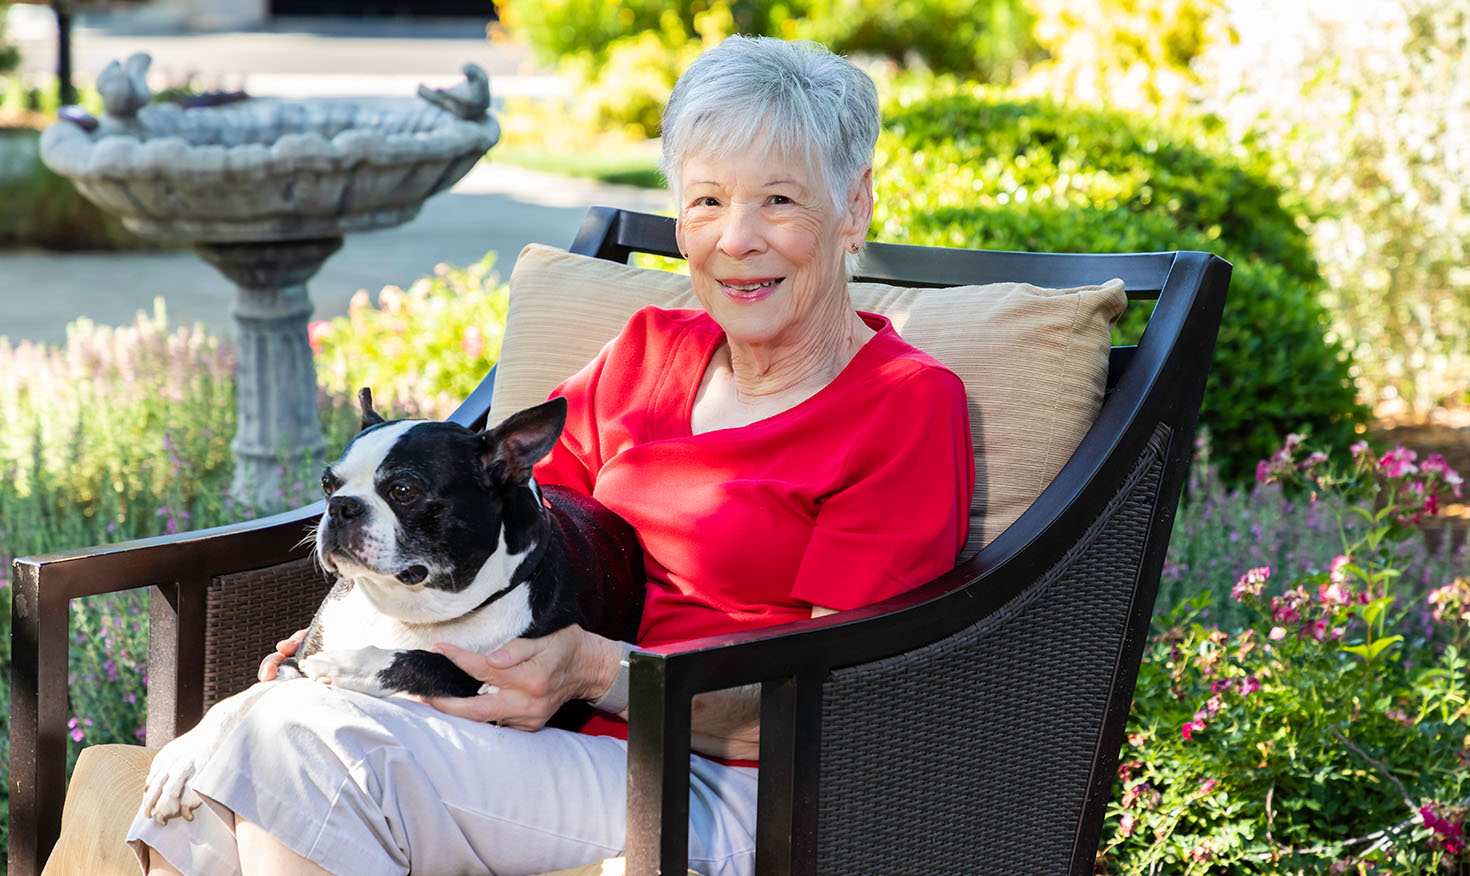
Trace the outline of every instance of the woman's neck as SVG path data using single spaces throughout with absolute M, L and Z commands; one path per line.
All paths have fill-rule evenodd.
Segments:
M 826 321 L 811 330 L 801 332 L 794 343 L 750 345 L 727 341 L 728 360 L 735 397 L 740 403 L 758 405 L 773 398 L 789 395 L 807 397 L 835 379 L 863 346 L 876 333 L 849 307 L 841 318 Z

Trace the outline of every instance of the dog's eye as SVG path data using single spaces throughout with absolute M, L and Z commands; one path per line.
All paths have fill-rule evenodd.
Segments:
M 335 491 L 336 485 L 333 478 L 324 473 L 321 478 L 321 485 L 324 495 L 329 496 Z
M 416 494 L 411 486 L 400 483 L 394 485 L 390 488 L 389 495 L 394 502 L 405 503 L 413 499 Z

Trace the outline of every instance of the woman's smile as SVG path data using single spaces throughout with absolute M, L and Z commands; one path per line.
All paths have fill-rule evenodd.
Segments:
M 774 294 L 785 279 L 783 276 L 772 278 L 742 279 L 722 279 L 718 281 L 726 295 L 737 302 L 753 303 L 764 299 Z

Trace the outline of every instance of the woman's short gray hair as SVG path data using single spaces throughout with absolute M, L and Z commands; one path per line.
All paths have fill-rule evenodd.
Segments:
M 732 36 L 699 56 L 677 81 L 662 118 L 662 170 L 677 198 L 681 197 L 681 170 L 686 160 L 695 155 L 719 159 L 755 148 L 807 161 L 840 207 L 863 166 L 871 163 L 880 125 L 877 89 L 869 76 L 844 58 L 811 41 L 787 41 L 776 38 Z

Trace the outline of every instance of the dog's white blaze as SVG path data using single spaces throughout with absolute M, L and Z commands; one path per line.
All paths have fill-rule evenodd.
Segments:
M 375 488 L 375 476 L 383 461 L 402 435 L 426 420 L 408 420 L 385 425 L 356 439 L 341 460 L 332 466 L 333 472 L 343 481 L 332 495 L 359 498 L 368 508 L 368 521 L 363 530 L 363 539 L 355 546 L 360 559 L 380 569 L 398 570 L 418 561 L 414 558 L 399 557 L 397 533 L 397 516 Z M 329 514 L 324 511 L 318 531 L 318 554 L 324 555 L 322 541 L 328 526 Z M 431 567 L 431 573 L 439 571 Z

